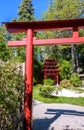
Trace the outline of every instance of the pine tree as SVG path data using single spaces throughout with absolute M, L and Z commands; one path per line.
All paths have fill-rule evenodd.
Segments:
M 18 8 L 19 8 L 18 15 L 19 16 L 17 20 L 17 21 L 21 21 L 19 22 L 23 21 L 21 22 L 28 21 L 34 21 L 34 9 L 32 4 L 32 0 L 23 0 L 21 4 Z

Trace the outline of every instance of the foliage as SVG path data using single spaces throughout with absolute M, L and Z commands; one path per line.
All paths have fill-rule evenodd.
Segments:
M 34 81 L 34 85 L 41 83 L 42 83 L 43 77 L 42 72 L 41 74 L 42 66 L 42 61 L 41 63 L 39 56 L 40 58 L 39 53 L 39 48 L 35 46 L 34 49 L 33 57 L 34 61 L 33 59 L 34 63 L 33 61 L 34 66 L 33 67 Z
M 5 26 L 2 24 L 1 23 L 0 30 L 1 30 L 0 33 L 0 60 L 4 61 L 8 61 L 7 60 L 15 58 L 15 49 L 11 47 L 10 49 L 7 45 L 8 40 L 12 37 L 11 36 L 6 30 Z
M 70 81 L 71 80 L 66 79 L 62 79 L 64 80 L 60 81 L 60 86 L 62 86 L 64 88 L 71 88 L 73 86 Z
M 80 44 L 82 45 L 78 45 L 77 48 L 78 54 L 79 66 L 83 68 L 84 68 L 84 61 L 83 63 L 84 59 L 84 44 Z M 84 30 L 82 30 L 83 32 L 83 37 L 84 35 Z
M 55 86 L 45 85 L 44 85 L 40 87 L 39 92 L 42 96 L 46 97 L 50 97 L 52 93 L 55 89 Z
M 54 84 L 54 80 L 49 78 L 48 78 L 44 80 L 44 85 L 50 85 L 50 86 Z
M 34 9 L 32 4 L 32 0 L 23 0 L 20 6 L 19 7 L 18 16 L 19 16 L 17 20 L 21 22 L 21 21 L 25 22 L 23 21 L 34 21 Z
M 71 75 L 72 67 L 70 61 L 62 60 L 61 62 L 60 60 L 60 64 L 59 62 L 60 66 L 59 64 L 61 72 L 60 73 L 60 78 L 63 79 L 69 79 Z
M 47 21 L 53 19 L 51 20 L 56 20 L 71 19 L 84 18 L 84 0 L 80 1 L 82 0 L 76 0 L 78 1 L 74 0 L 52 0 L 49 5 L 47 11 L 43 13 L 42 19 Z M 72 46 L 64 45 L 52 45 L 54 46 L 49 46 L 45 47 L 45 51 L 47 54 L 47 56 L 54 56 L 52 57 L 57 59 L 55 60 L 63 59 L 67 60 L 71 60 L 72 61 L 72 65 L 73 66 L 72 68 L 74 72 L 74 68 L 76 70 L 77 65 L 78 67 L 78 60 L 82 63 L 82 67 L 83 65 L 83 61 L 82 59 L 84 59 L 81 52 L 82 51 L 78 52 L 77 50 L 77 46 L 73 45 Z M 38 34 L 38 37 L 43 39 L 44 38 L 53 38 L 51 37 L 55 38 L 70 37 L 72 36 L 72 31 L 68 30 L 61 30 L 63 31 L 59 30 L 51 30 L 53 31 L 49 31 L 42 33 L 42 32 Z M 80 31 L 80 36 L 84 35 L 84 31 L 83 31 L 84 29 L 82 29 L 81 33 Z M 79 59 L 78 56 L 78 55 L 81 55 L 81 61 L 79 56 Z M 74 47 L 75 48 L 74 51 L 70 51 L 73 50 Z M 80 50 L 83 50 L 82 47 Z M 66 50 L 65 48 L 66 46 Z M 72 60 L 71 58 L 72 56 Z M 78 53 L 80 54 L 77 54 Z
M 55 81 L 51 79 L 48 79 L 44 80 L 44 85 L 40 84 L 38 84 L 35 86 L 39 88 L 39 92 L 42 96 L 46 96 L 47 97 L 51 96 L 52 92 L 55 90 L 55 86 L 53 86 L 54 82 Z
M 6 60 L 10 59 L 11 55 L 10 52 L 11 54 L 11 50 L 7 47 L 5 43 L 0 43 L 0 60 L 4 61 L 8 61 Z
M 56 19 L 60 20 L 58 19 L 76 19 L 84 16 L 82 16 L 82 15 L 84 11 L 83 5 L 84 7 L 84 1 L 78 0 L 77 1 L 73 0 L 53 0 L 53 1 L 50 5 L 47 12 L 46 11 L 45 16 L 46 20 L 49 20 L 51 17 L 52 20 Z M 80 8 L 81 6 L 81 10 Z
M 1 25 L 0 28 L 0 43 L 6 42 L 6 34 L 7 32 L 5 26 Z
M 75 98 L 71 97 L 66 97 L 68 98 L 64 97 L 56 97 L 58 96 L 46 97 L 45 95 L 45 97 L 40 94 L 39 93 L 39 87 L 34 87 L 34 92 L 33 90 L 34 94 L 34 99 L 35 99 L 42 102 L 47 103 L 64 103 L 77 105 L 84 106 L 84 97 L 77 97 L 79 98 L 75 97 L 77 98 L 73 97 Z
M 12 127 L 16 127 L 17 123 L 17 120 L 14 120 L 18 118 L 17 116 L 20 115 L 20 117 L 22 113 L 22 109 L 21 107 L 22 103 L 22 99 L 23 85 L 24 87 L 23 82 L 23 78 L 21 69 L 20 65 L 18 65 L 14 63 L 6 62 L 2 62 L 0 65 L 0 100 L 1 98 L 0 103 L 0 112 L 1 110 L 0 114 L 1 120 L 0 118 L 1 122 L 1 128 L 4 127 L 2 130 L 6 128 L 5 127 L 10 130 L 15 128 Z
M 78 87 L 82 86 L 82 82 L 79 76 L 79 74 L 75 73 L 73 73 L 70 78 L 70 80 L 74 87 Z
M 33 83 L 34 81 L 34 85 L 41 83 L 42 83 L 43 77 L 43 75 L 41 73 L 42 66 L 40 61 L 39 63 L 38 61 L 34 56 L 34 68 L 33 72 L 34 78 Z

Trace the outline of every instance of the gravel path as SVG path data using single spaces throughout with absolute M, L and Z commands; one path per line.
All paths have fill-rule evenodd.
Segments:
M 57 95 L 55 90 L 52 94 L 55 96 L 59 96 L 72 97 L 84 97 L 84 92 L 80 92 L 82 93 L 76 91 L 70 90 L 63 88 L 62 90 L 58 90 L 58 91 Z M 83 87 L 83 89 L 84 89 L 84 88 Z
M 84 130 L 84 107 L 80 106 L 65 104 L 47 104 L 36 101 L 34 101 L 33 106 L 33 130 Z

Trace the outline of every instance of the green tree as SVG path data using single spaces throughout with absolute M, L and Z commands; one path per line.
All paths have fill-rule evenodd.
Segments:
M 78 58 L 80 68 L 81 66 L 84 70 L 84 44 L 81 44 L 77 46 Z M 82 37 L 83 36 L 84 38 L 84 29 L 80 29 L 79 33 L 80 31 L 79 35 Z
M 84 7 L 84 0 L 76 0 L 78 1 L 74 0 L 69 0 L 71 1 L 67 0 L 52 0 L 52 2 L 49 6 L 48 10 L 45 14 L 45 19 L 48 20 L 51 18 L 53 19 L 51 20 L 55 20 L 70 19 L 75 19 L 83 17 L 84 10 L 83 5 Z
M 60 74 L 60 78 L 63 79 L 70 79 L 72 67 L 71 68 L 71 63 L 69 62 L 70 61 L 62 60 L 60 64 L 60 70 L 61 70 Z
M 21 21 L 19 22 L 24 21 L 22 22 L 27 21 L 34 21 L 34 9 L 32 4 L 32 0 L 23 0 L 20 6 L 19 5 L 18 17 L 17 21 Z
M 0 28 L 0 43 L 2 43 L 2 42 L 7 40 L 5 38 L 6 34 L 6 29 L 5 28 L 1 23 Z
M 0 43 L 0 60 L 5 61 L 7 61 L 9 58 L 10 60 L 11 54 L 10 55 L 11 51 L 7 46 L 6 43 Z
M 12 50 L 9 48 L 8 47 L 6 43 L 7 43 L 9 35 L 8 34 L 4 25 L 1 24 L 0 29 L 0 60 L 5 61 L 6 61 L 11 58 L 12 54 Z
M 23 22 L 34 21 L 35 20 L 34 15 L 34 9 L 32 4 L 32 0 L 22 0 L 22 1 L 18 8 L 18 17 L 13 19 L 14 22 Z M 17 48 L 16 46 L 15 51 L 16 55 L 15 59 L 20 61 L 23 62 L 25 61 L 25 47 L 23 47 Z M 26 34 L 24 33 L 20 33 L 18 34 L 13 34 L 11 40 L 21 40 L 26 37 Z
M 48 8 L 48 9 L 49 10 L 44 13 L 43 14 L 42 19 L 47 20 L 57 20 L 72 19 L 82 18 L 84 17 L 83 13 L 84 15 L 84 0 L 76 0 L 78 1 L 74 0 L 54 0 L 50 1 L 50 4 Z M 52 37 L 56 38 L 59 37 L 57 38 L 67 37 L 71 37 L 72 33 L 71 35 L 71 31 L 67 31 L 69 30 L 65 31 L 52 31 L 45 33 L 44 33 L 46 37 L 47 38 Z M 72 52 L 69 56 L 70 59 L 72 55 L 73 73 L 76 69 L 76 65 L 78 64 L 77 51 L 76 53 L 77 48 L 76 50 L 76 45 L 71 45 L 71 47 L 70 46 L 66 46 L 66 51 L 69 50 L 68 52 L 70 52 L 70 47 L 71 49 L 71 53 Z M 63 55 L 60 54 L 63 54 L 63 48 L 65 51 L 65 46 L 63 47 L 59 46 L 58 49 L 56 45 L 52 47 L 48 46 L 47 49 L 48 50 L 50 50 L 50 47 L 53 53 L 54 51 L 52 50 L 55 50 L 55 46 L 57 48 L 56 51 L 57 49 L 56 53 L 57 55 L 57 52 L 61 52 L 59 53 L 58 53 L 58 57 Z M 41 34 L 42 36 L 42 33 Z
M 34 50 L 34 68 L 33 72 L 34 78 L 33 77 L 34 84 L 36 84 L 41 83 L 43 78 L 41 74 L 42 66 L 42 62 L 40 60 L 41 58 L 39 54 L 40 54 L 39 51 L 39 47 L 36 47 L 35 45 Z

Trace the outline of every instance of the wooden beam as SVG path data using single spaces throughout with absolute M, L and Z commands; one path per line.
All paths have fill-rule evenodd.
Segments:
M 84 29 L 84 19 L 75 19 L 71 20 L 60 20 L 46 21 L 42 21 L 28 22 L 6 22 L 4 23 L 8 31 L 11 33 L 26 32 L 27 32 L 27 29 L 31 29 L 30 28 L 34 30 L 35 31 L 39 31 L 46 30 L 50 29 L 48 30 L 62 29 L 62 30 L 65 29 L 72 29 L 74 27 L 79 27 L 77 28 L 81 27 L 82 28 L 83 27 Z
M 84 37 L 75 37 L 71 38 L 63 38 L 49 39 L 42 39 L 38 40 L 40 39 L 37 40 L 33 39 L 33 45 L 37 45 L 35 46 L 40 45 L 40 46 L 43 45 L 52 45 L 57 44 L 55 45 L 60 44 L 58 45 L 63 44 L 63 45 L 67 44 L 65 45 L 74 44 L 84 44 Z M 16 47 L 21 46 L 26 46 L 26 40 L 22 40 L 24 41 L 10 41 L 8 42 L 8 46 L 13 47 L 14 46 L 18 46 Z

